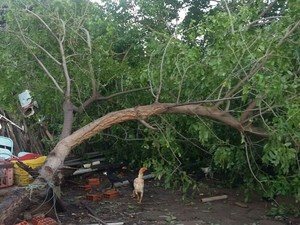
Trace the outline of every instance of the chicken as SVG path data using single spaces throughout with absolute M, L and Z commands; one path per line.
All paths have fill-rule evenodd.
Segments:
M 115 189 L 114 183 L 118 182 L 122 182 L 123 180 L 114 173 L 113 173 L 111 169 L 109 169 L 102 174 L 106 175 L 108 179 L 111 184 L 111 188 L 110 186 L 111 189 Z
M 134 184 L 133 182 L 134 186 L 133 195 L 137 197 L 137 202 L 140 203 L 142 202 L 143 195 L 144 189 L 144 181 L 143 177 L 144 173 L 147 169 L 146 167 L 143 167 L 139 170 L 138 177 L 134 179 Z
M 201 168 L 202 172 L 206 175 L 205 176 L 206 179 L 211 178 L 212 180 L 213 176 L 213 173 L 211 167 L 203 167 Z
M 108 179 L 111 184 L 111 189 L 115 189 L 114 183 L 119 182 L 123 182 L 124 180 L 123 178 L 118 175 L 120 170 L 121 169 L 123 168 L 125 164 L 123 163 L 119 163 L 121 164 L 113 164 L 109 165 L 104 173 L 103 173 Z

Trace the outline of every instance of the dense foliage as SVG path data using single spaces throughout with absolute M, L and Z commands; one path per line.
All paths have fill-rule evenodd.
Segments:
M 62 104 L 66 99 L 72 101 L 74 115 L 72 127 L 73 131 L 95 119 L 116 110 L 157 102 L 188 103 L 217 107 L 229 113 L 246 127 L 253 125 L 261 130 L 256 135 L 239 132 L 229 125 L 195 115 L 168 115 L 152 118 L 147 122 L 157 129 L 153 130 L 141 123 L 129 122 L 115 126 L 89 141 L 94 149 L 107 152 L 114 160 L 126 160 L 136 166 L 144 163 L 154 168 L 158 177 L 163 177 L 167 187 L 181 185 L 185 191 L 193 184 L 191 178 L 197 178 L 201 172 L 201 167 L 211 166 L 215 172 L 215 177 L 231 185 L 244 185 L 249 194 L 253 188 L 260 188 L 262 193 L 270 197 L 277 195 L 292 195 L 300 201 L 300 164 L 299 160 L 300 138 L 300 38 L 300 5 L 295 1 L 221 1 L 212 5 L 207 0 L 191 1 L 136 0 L 104 1 L 100 4 L 82 0 L 31 0 L 21 1 L 1 2 L 1 51 L 1 103 L 10 111 L 18 111 L 17 94 L 26 89 L 30 89 L 41 106 L 35 118 L 46 116 L 51 132 L 58 138 L 63 128 L 64 115 L 62 111 Z M 187 12 L 183 19 L 182 12 Z

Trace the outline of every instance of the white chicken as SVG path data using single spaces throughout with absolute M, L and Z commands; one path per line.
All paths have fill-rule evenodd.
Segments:
M 143 177 L 144 173 L 147 169 L 146 167 L 142 167 L 139 171 L 138 177 L 134 179 L 134 181 L 133 186 L 134 184 L 133 196 L 136 196 L 137 198 L 137 202 L 139 203 L 143 202 L 142 201 L 144 190 L 144 181 Z

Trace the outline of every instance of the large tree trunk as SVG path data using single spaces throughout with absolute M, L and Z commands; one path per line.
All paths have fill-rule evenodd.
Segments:
M 74 109 L 73 105 L 69 99 L 67 99 L 66 101 L 65 99 L 63 106 L 64 116 L 63 129 L 61 134 L 60 139 L 61 140 L 70 135 L 71 134 L 73 121 L 74 115 Z
M 132 120 L 145 120 L 151 116 L 170 113 L 171 114 L 184 114 L 201 116 L 217 120 L 243 133 L 249 132 L 266 138 L 267 134 L 254 127 L 249 126 L 245 127 L 235 118 L 228 113 L 220 110 L 214 107 L 208 107 L 192 104 L 182 105 L 178 105 L 170 103 L 157 103 L 155 104 L 126 109 L 110 113 L 90 123 L 61 140 L 49 154 L 45 163 L 41 169 L 39 179 L 35 180 L 32 186 L 40 186 L 46 184 L 53 188 L 57 184 L 59 168 L 62 166 L 65 159 L 72 149 L 84 141 L 96 134 L 116 124 Z M 7 212 L 7 215 L 1 214 L 0 219 L 0 223 L 8 224 L 12 224 L 17 214 L 21 210 L 19 205 L 26 205 L 29 200 L 27 197 L 28 193 L 26 189 L 22 189 L 23 193 L 19 195 L 17 204 L 12 204 L 8 205 L 3 203 L 6 201 L 10 201 L 11 196 L 4 200 L 0 207 L 0 212 Z M 33 190 L 32 194 L 41 190 L 37 189 L 38 190 Z

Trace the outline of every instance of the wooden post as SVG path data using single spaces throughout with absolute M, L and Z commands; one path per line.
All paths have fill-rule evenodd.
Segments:
M 201 199 L 201 202 L 206 203 L 204 202 L 209 202 L 214 201 L 227 199 L 229 197 L 226 195 L 219 195 L 221 196 L 216 196 L 204 198 Z

